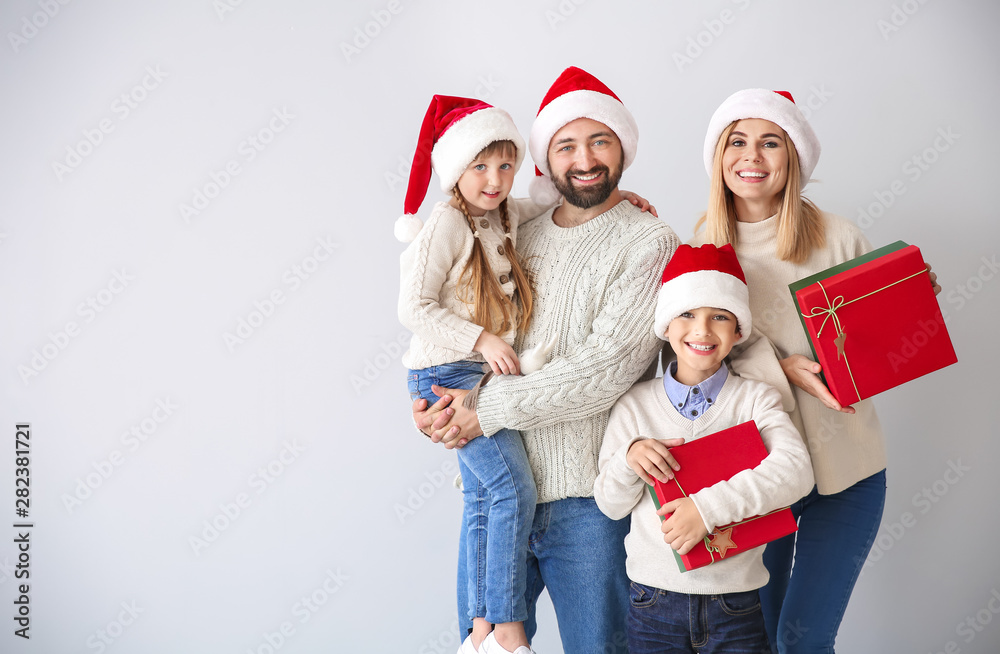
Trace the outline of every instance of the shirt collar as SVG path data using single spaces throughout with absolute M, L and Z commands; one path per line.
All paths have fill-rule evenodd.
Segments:
M 688 386 L 678 381 L 673 377 L 676 371 L 677 361 L 671 361 L 663 376 L 664 389 L 672 405 L 680 411 L 692 400 L 692 394 L 699 396 L 699 401 L 704 400 L 710 405 L 714 404 L 721 389 L 728 377 L 728 369 L 724 362 L 720 367 L 719 370 L 706 380 L 695 386 Z M 698 393 L 694 393 L 694 389 L 698 389 Z

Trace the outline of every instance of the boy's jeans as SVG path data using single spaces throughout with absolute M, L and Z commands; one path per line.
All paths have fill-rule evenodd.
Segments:
M 520 435 L 515 431 L 504 429 L 491 436 L 474 438 L 457 451 L 463 484 L 466 575 L 469 618 L 484 617 L 491 623 L 523 622 L 528 616 L 525 600 L 527 543 L 536 505 L 536 489 Z M 423 398 L 432 404 L 439 399 L 431 390 L 433 383 L 451 389 L 470 389 L 483 377 L 483 363 L 460 361 L 409 372 L 409 388 L 412 399 Z
M 722 653 L 743 653 L 768 654 L 770 650 L 757 591 L 704 595 L 676 593 L 632 582 L 630 588 L 630 606 L 628 618 L 628 641 L 630 654 L 657 654 L 665 652 L 717 654 Z

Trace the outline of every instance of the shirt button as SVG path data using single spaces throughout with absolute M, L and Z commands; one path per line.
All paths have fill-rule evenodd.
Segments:
M 708 403 L 712 403 L 713 402 L 712 398 L 706 398 L 706 399 Z
M 700 393 L 700 392 L 699 388 L 696 387 L 692 389 L 692 393 L 696 395 Z
M 508 281 L 508 276 L 506 275 L 501 275 L 499 279 L 500 283 L 505 285 Z
M 698 415 L 698 411 L 696 410 L 692 410 L 691 413 L 692 416 L 696 416 Z
M 502 245 L 498 245 L 497 248 L 497 250 L 500 255 L 504 255 L 504 253 L 505 251 L 503 246 Z
M 490 224 L 488 220 L 484 219 L 483 218 L 480 222 L 480 226 L 484 228 L 489 228 Z

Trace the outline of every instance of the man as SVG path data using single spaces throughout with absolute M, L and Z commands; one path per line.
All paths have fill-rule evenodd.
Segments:
M 569 68 L 560 76 L 544 98 L 531 131 L 529 149 L 539 171 L 531 195 L 542 202 L 546 191 L 559 193 L 565 201 L 549 213 L 525 224 L 518 234 L 518 248 L 535 282 L 536 302 L 531 327 L 518 337 L 518 350 L 557 337 L 551 360 L 539 371 L 527 376 L 500 376 L 479 392 L 474 411 L 461 406 L 467 391 L 438 389 L 441 400 L 428 410 L 423 399 L 414 404 L 415 422 L 448 447 L 460 446 L 469 439 L 507 427 L 521 431 L 538 490 L 538 502 L 529 545 L 526 598 L 531 616 L 525 625 L 529 639 L 535 631 L 534 605 L 546 586 L 556 610 L 565 653 L 624 652 L 628 588 L 623 541 L 628 531 L 627 521 L 610 521 L 600 512 L 593 498 L 599 452 L 612 404 L 648 371 L 659 349 L 659 339 L 651 328 L 660 274 L 680 241 L 667 225 L 625 202 L 617 186 L 622 173 L 635 159 L 638 129 L 630 113 L 608 87 L 582 69 Z M 459 580 L 459 595 L 465 591 L 464 579 Z

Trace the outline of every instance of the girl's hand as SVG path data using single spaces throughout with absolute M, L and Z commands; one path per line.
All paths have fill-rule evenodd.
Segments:
M 473 350 L 482 354 L 495 375 L 510 374 L 516 375 L 520 373 L 519 360 L 512 347 L 499 337 L 483 329 L 473 348 Z
M 830 392 L 818 375 L 821 371 L 821 365 L 802 355 L 796 354 L 780 360 L 780 364 L 789 382 L 800 388 L 821 401 L 824 405 L 833 410 L 849 414 L 855 414 L 855 410 L 852 406 L 843 407 Z
M 693 500 L 689 497 L 685 497 L 670 502 L 662 506 L 657 512 L 661 516 L 672 513 L 671 517 L 661 523 L 661 530 L 664 535 L 664 541 L 680 555 L 687 554 L 691 549 L 705 538 L 709 533 L 699 512 Z
M 659 217 L 654 207 L 644 198 L 633 192 L 621 190 L 622 197 L 637 207 L 642 211 L 651 213 L 655 217 Z
M 674 472 L 681 468 L 667 448 L 683 444 L 684 438 L 658 440 L 654 439 L 644 439 L 634 442 L 629 448 L 626 455 L 626 462 L 645 484 L 653 485 L 653 478 L 665 483 L 674 477 Z

